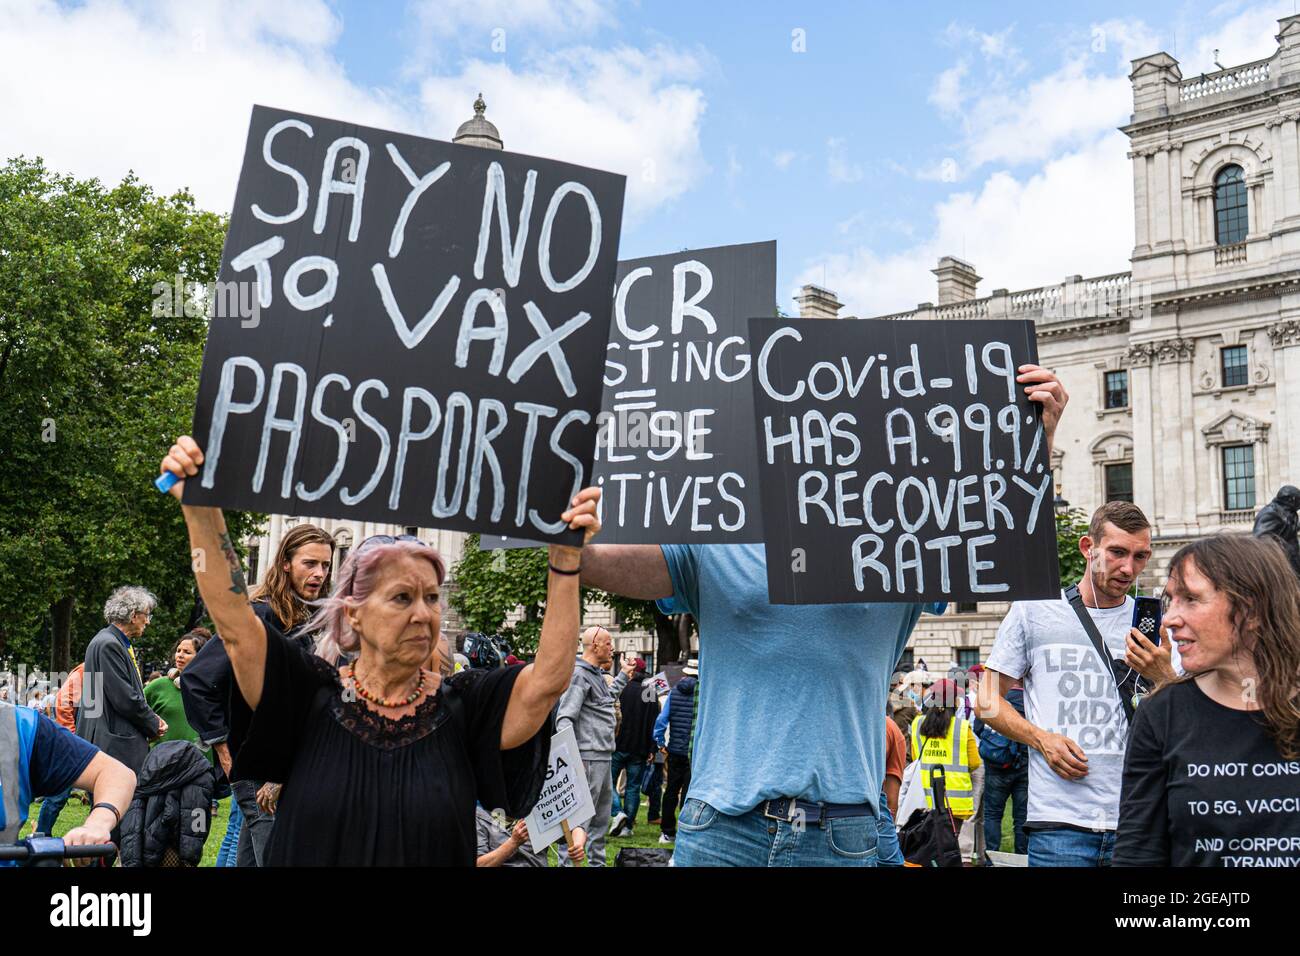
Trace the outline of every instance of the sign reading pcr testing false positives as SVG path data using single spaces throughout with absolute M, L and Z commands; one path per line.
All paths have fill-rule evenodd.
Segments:
M 756 319 L 750 322 L 760 478 L 770 600 L 778 604 L 1045 599 L 1059 594 L 1052 478 L 1039 410 L 1016 380 L 1018 365 L 1038 362 L 1032 323 L 1017 321 L 789 321 Z
M 526 819 L 531 846 L 534 852 L 540 852 L 563 837 L 562 822 L 572 827 L 585 825 L 595 814 L 588 783 L 572 728 L 568 728 L 552 736 L 546 774 L 537 804 Z
M 256 281 L 255 316 L 213 317 L 205 352 L 193 433 L 207 455 L 199 479 L 186 482 L 185 503 L 521 535 L 550 542 L 575 539 L 558 518 L 574 493 L 589 482 L 602 390 L 600 356 L 607 342 L 625 178 L 548 160 L 427 140 L 310 116 L 255 107 L 217 290 Z
M 762 540 L 754 440 L 747 319 L 772 313 L 775 301 L 776 243 L 765 242 L 684 252 L 619 262 L 611 331 L 605 359 L 605 392 L 596 452 L 596 481 L 603 489 L 601 542 L 635 544 L 756 542 Z
M 697 250 L 619 262 L 610 338 L 606 348 L 603 407 L 600 415 L 593 480 L 601 489 L 602 544 L 749 543 L 762 541 L 753 417 L 748 319 L 772 311 L 775 300 L 776 245 L 774 241 Z M 480 545 L 486 548 L 535 547 L 536 541 L 484 536 Z

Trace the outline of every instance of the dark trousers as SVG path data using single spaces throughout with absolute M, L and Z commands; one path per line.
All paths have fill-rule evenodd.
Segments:
M 46 796 L 42 801 L 35 832 L 47 835 L 53 835 L 55 825 L 71 794 L 71 786 L 60 793 Z
M 263 865 L 266 847 L 274 822 L 274 817 L 262 812 L 256 801 L 256 794 L 261 782 L 242 780 L 232 783 L 232 798 L 237 801 L 243 817 L 236 857 L 236 867 L 259 867 Z
M 1007 800 L 1011 799 L 1014 830 L 1014 853 L 1027 854 L 1028 839 L 1024 828 L 1027 814 L 1028 766 L 1015 770 L 1003 770 L 986 765 L 983 795 L 983 821 L 986 849 L 996 851 L 1000 849 L 1002 833 L 1001 828 Z
M 667 756 L 667 782 L 663 799 L 661 822 L 661 831 L 672 838 L 676 836 L 676 812 L 680 803 L 684 802 L 690 784 L 690 761 L 687 755 L 674 754 L 670 752 Z
M 652 763 L 642 786 L 642 792 L 648 796 L 648 821 L 660 821 L 662 799 L 664 783 L 664 763 Z

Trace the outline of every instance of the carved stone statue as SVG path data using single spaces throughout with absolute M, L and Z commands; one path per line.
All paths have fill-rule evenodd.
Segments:
M 1300 507 L 1300 490 L 1291 485 L 1284 485 L 1278 492 L 1274 499 L 1259 511 L 1254 525 L 1253 534 L 1256 538 L 1272 537 L 1277 539 L 1286 553 L 1294 570 L 1300 577 L 1300 543 L 1297 539 L 1297 533 L 1300 528 L 1300 517 L 1296 514 Z

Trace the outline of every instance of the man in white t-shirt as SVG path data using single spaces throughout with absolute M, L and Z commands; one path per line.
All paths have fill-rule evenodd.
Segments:
M 1064 595 L 1057 600 L 1016 602 L 1004 619 L 987 662 L 980 692 L 979 715 L 995 731 L 1030 746 L 1028 812 L 1029 866 L 1109 866 L 1118 814 L 1128 722 L 1109 663 L 1100 660 L 1087 631 Z M 1128 502 L 1108 502 L 1096 511 L 1078 547 L 1087 560 L 1087 571 L 1078 584 L 1079 593 L 1111 656 L 1124 662 L 1152 684 L 1175 677 L 1167 640 L 1157 647 L 1131 626 L 1134 602 L 1127 594 L 1151 557 L 1150 524 L 1140 509 Z M 1025 714 L 1022 718 L 1004 698 L 1016 679 L 1024 683 Z

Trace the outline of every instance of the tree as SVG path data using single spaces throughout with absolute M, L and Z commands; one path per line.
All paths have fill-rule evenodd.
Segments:
M 665 663 L 679 660 L 683 652 L 688 650 L 690 635 L 696 630 L 694 619 L 688 614 L 665 615 L 655 601 L 634 599 L 599 590 L 597 600 L 612 608 L 625 629 L 643 630 L 655 635 L 656 641 L 655 660 L 657 668 Z
M 501 635 L 509 640 L 516 653 L 535 653 L 545 608 L 547 571 L 547 553 L 545 548 L 494 550 L 481 550 L 479 535 L 469 535 L 452 575 L 456 584 L 450 600 L 470 630 Z M 690 630 L 683 631 L 681 615 L 668 616 L 661 613 L 653 601 L 631 599 L 590 588 L 580 590 L 581 613 L 585 618 L 587 603 L 602 603 L 616 611 L 625 628 L 655 632 L 657 641 L 656 661 L 675 660 L 679 657 L 683 638 L 689 638 Z M 507 623 L 509 616 L 517 612 L 523 615 L 516 622 Z
M 547 553 L 545 548 L 527 548 L 488 550 L 480 548 L 479 534 L 468 535 L 461 557 L 454 567 L 452 575 L 456 585 L 450 600 L 470 630 L 500 635 L 508 639 L 517 654 L 531 653 L 536 650 L 546 598 Z M 507 624 L 507 618 L 518 609 L 522 611 L 522 619 Z M 585 588 L 582 611 L 585 612 Z
M 48 171 L 40 160 L 17 158 L 0 167 L 0 660 L 64 672 L 102 625 L 102 602 L 114 586 L 131 582 L 150 588 L 161 600 L 139 649 L 141 660 L 163 660 L 194 608 L 191 557 L 180 509 L 149 484 L 162 454 L 176 435 L 189 430 L 207 328 L 203 315 L 154 314 L 158 291 L 177 282 L 207 284 L 217 277 L 225 228 L 223 217 L 197 209 L 187 191 L 161 198 L 132 175 L 113 188 Z M 227 516 L 233 540 L 240 541 L 262 516 L 234 513 Z M 52 647 L 40 637 L 46 626 L 52 628 Z
M 1063 587 L 1079 581 L 1083 577 L 1088 565 L 1078 547 L 1080 537 L 1088 533 L 1088 517 L 1082 509 L 1071 509 L 1065 512 L 1055 514 L 1055 520 L 1060 576 Z

